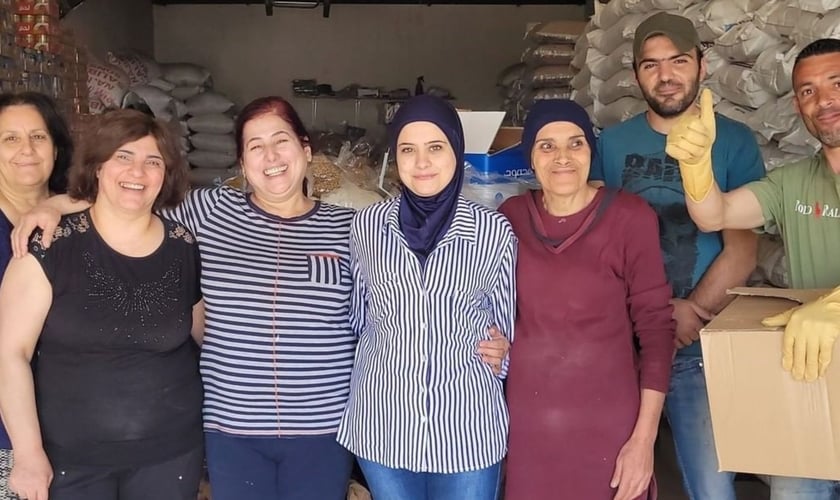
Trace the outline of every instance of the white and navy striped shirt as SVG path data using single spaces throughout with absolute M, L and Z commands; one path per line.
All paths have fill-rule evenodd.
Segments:
M 354 288 L 350 318 L 359 340 L 348 405 L 338 431 L 338 442 L 360 457 L 386 466 L 418 472 L 453 473 L 481 469 L 499 462 L 506 453 L 508 417 L 501 379 L 475 354 L 479 341 L 489 338 L 488 328 L 495 324 L 512 339 L 515 310 L 515 272 L 516 238 L 507 220 L 501 215 L 460 197 L 452 224 L 422 268 L 398 226 L 399 197 L 370 206 L 357 214 L 350 229 Z
M 356 339 L 349 322 L 350 295 L 352 289 L 348 239 L 353 210 L 321 203 L 302 217 L 286 219 L 267 213 L 255 206 L 245 194 L 227 187 L 215 189 L 193 190 L 179 207 L 165 214 L 187 226 L 198 239 L 202 265 L 201 286 L 206 305 L 206 328 L 201 355 L 201 371 L 205 394 L 203 415 L 205 430 L 245 436 L 276 436 L 335 433 L 348 397 Z

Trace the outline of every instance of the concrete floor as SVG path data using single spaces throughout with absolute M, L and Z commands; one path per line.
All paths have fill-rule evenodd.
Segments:
M 682 485 L 682 481 L 674 452 L 673 442 L 670 430 L 664 423 L 660 428 L 655 450 L 655 473 L 659 489 L 659 500 L 688 500 Z M 770 496 L 768 487 L 755 476 L 746 475 L 736 477 L 736 492 L 738 500 L 769 500 Z M 701 500 L 716 500 L 714 499 L 697 499 Z

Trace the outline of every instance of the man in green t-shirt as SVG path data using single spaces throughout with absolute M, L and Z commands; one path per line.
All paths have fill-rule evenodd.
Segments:
M 781 234 L 784 241 L 793 286 L 799 288 L 825 288 L 840 285 L 840 258 L 836 257 L 840 240 L 840 39 L 820 39 L 806 46 L 797 56 L 793 70 L 794 104 L 808 131 L 822 143 L 822 150 L 813 157 L 774 170 L 762 179 L 723 194 L 716 184 L 711 166 L 711 147 L 716 139 L 711 94 L 701 95 L 701 115 L 689 117 L 677 124 L 668 135 L 666 152 L 679 161 L 689 214 L 703 231 L 752 228 Z M 834 292 L 796 310 L 765 320 L 765 324 L 785 326 L 782 366 L 797 379 L 814 380 L 826 372 L 840 329 L 840 286 Z M 771 487 L 773 500 L 840 500 L 840 481 L 771 477 Z

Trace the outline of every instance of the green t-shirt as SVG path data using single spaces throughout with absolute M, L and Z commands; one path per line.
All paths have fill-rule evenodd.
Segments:
M 763 230 L 768 233 L 781 234 L 784 242 L 790 273 L 791 286 L 795 288 L 832 288 L 840 284 L 840 202 L 840 176 L 832 172 L 821 152 L 814 156 L 773 170 L 764 178 L 746 185 L 757 197 L 762 207 L 765 223 Z

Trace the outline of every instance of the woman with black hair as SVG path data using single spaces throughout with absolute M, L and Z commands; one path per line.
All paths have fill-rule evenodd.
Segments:
M 0 278 L 4 272 L 12 255 L 9 234 L 21 215 L 48 197 L 51 192 L 64 192 L 66 185 L 66 173 L 72 157 L 72 141 L 66 123 L 58 113 L 52 100 L 45 95 L 33 92 L 0 95 Z M 0 422 L 0 498 L 9 498 L 8 479 L 11 468 L 11 443 L 3 426 Z

